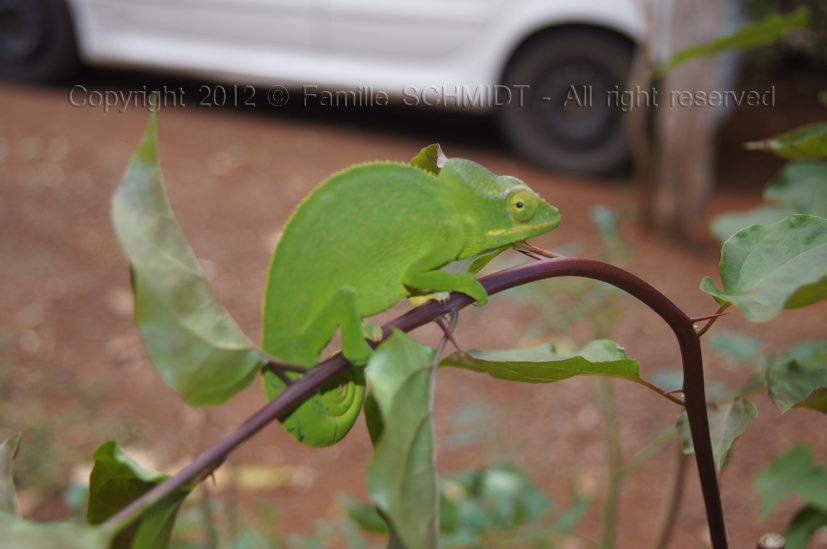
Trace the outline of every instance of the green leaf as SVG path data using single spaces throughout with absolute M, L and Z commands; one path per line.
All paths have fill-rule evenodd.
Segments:
M 560 356 L 553 345 L 546 344 L 531 348 L 503 351 L 483 351 L 457 352 L 443 359 L 440 366 L 447 367 L 463 368 L 485 373 L 499 379 L 531 383 L 550 383 L 570 378 L 579 375 L 602 375 L 639 380 L 638 365 L 637 361 L 627 358 L 621 347 L 610 340 L 595 340 L 586 345 L 578 354 L 571 356 Z
M 796 344 L 780 355 L 770 359 L 766 371 L 766 380 L 772 402 L 784 413 L 795 407 L 807 407 L 827 414 L 827 341 L 815 341 Z
M 0 444 L 0 515 L 5 514 L 17 517 L 20 513 L 17 498 L 13 477 L 13 470 L 14 460 L 18 451 L 21 438 L 21 434 L 18 433 L 3 440 Z
M 745 147 L 750 150 L 759 150 L 772 153 L 790 160 L 818 160 L 827 157 L 827 122 L 819 122 L 803 126 L 765 140 L 745 143 Z
M 767 466 L 758 473 L 754 479 L 754 485 L 761 495 L 762 503 L 759 519 L 763 520 L 776 505 L 794 493 L 798 494 L 806 503 L 822 511 L 827 512 L 827 473 L 822 466 L 812 464 L 812 451 L 808 446 L 799 445 L 778 456 Z
M 267 357 L 253 346 L 212 292 L 171 210 L 164 188 L 158 160 L 156 123 L 154 114 L 142 141 L 132 160 L 112 201 L 112 218 L 118 237 L 131 265 L 133 289 L 135 300 L 135 321 L 142 335 L 148 355 L 167 384 L 179 392 L 191 406 L 219 405 L 250 384 L 256 374 L 267 361 Z
M 785 533 L 786 544 L 784 549 L 807 549 L 807 544 L 815 532 L 821 528 L 827 525 L 827 511 L 811 506 L 805 506 L 796 513 L 789 524 Z
M 438 175 L 443 165 L 447 159 L 439 144 L 435 143 L 422 148 L 418 154 L 410 160 L 410 164 L 415 167 L 419 168 L 434 175 Z
M 765 205 L 743 212 L 731 212 L 722 214 L 714 217 L 711 223 L 710 230 L 715 237 L 722 241 L 726 240 L 742 229 L 755 225 L 765 225 L 778 222 L 794 212 L 787 208 L 775 206 L 765 206 Z
M 384 520 L 373 505 L 361 502 L 346 497 L 340 499 L 340 505 L 344 508 L 349 520 L 364 530 L 381 534 L 388 534 L 388 527 Z
M 380 345 L 371 357 L 366 368 L 366 374 L 372 388 L 372 393 L 383 420 L 384 428 L 367 470 L 368 487 L 372 501 L 385 516 L 403 544 L 410 549 L 424 549 L 436 547 L 438 524 L 438 494 L 431 398 L 433 374 L 433 350 L 417 343 L 400 331 L 394 331 L 390 338 Z
M 827 297 L 827 219 L 808 215 L 795 214 L 773 225 L 757 225 L 741 230 L 723 244 L 720 272 L 724 290 L 717 289 L 711 277 L 704 277 L 699 289 L 714 296 L 719 303 L 731 303 L 740 309 L 746 318 L 754 322 L 763 322 L 774 318 L 785 308 L 796 308 L 811 304 Z
M 791 214 L 800 213 L 827 217 L 827 162 L 800 162 L 787 162 L 776 178 L 764 189 L 764 199 L 767 204 L 748 211 L 722 214 L 714 218 L 711 225 L 711 232 L 723 242 L 741 229 L 755 224 L 764 225 L 777 222 Z
M 789 209 L 793 212 L 814 215 L 821 217 L 827 217 L 827 162 L 815 162 L 800 161 L 787 163 L 776 177 L 764 191 L 764 199 L 769 203 L 776 204 L 780 207 Z
M 0 544 L 5 549 L 108 549 L 110 545 L 112 534 L 110 530 L 70 521 L 66 521 L 47 523 L 39 523 L 3 516 L 0 519 Z
M 707 410 L 710 426 L 710 435 L 712 443 L 714 460 L 717 469 L 721 470 L 726 463 L 731 449 L 736 440 L 745 432 L 748 425 L 757 414 L 757 406 L 746 400 L 739 397 L 731 401 L 722 403 L 707 403 Z M 687 414 L 683 412 L 679 418 L 676 427 L 682 441 L 683 453 L 688 454 L 694 452 Z
M 804 6 L 787 15 L 773 14 L 759 21 L 745 25 L 733 34 L 713 40 L 703 44 L 691 46 L 676 53 L 673 57 L 653 71 L 652 76 L 653 80 L 660 78 L 676 67 L 692 59 L 712 55 L 731 50 L 749 50 L 774 44 L 787 34 L 790 30 L 809 25 L 809 11 Z
M 384 429 L 384 425 L 382 415 L 377 403 L 371 392 L 365 398 L 363 407 L 366 425 L 371 443 L 375 448 Z
M 756 357 L 761 348 L 761 344 L 760 340 L 738 332 L 723 330 L 712 335 L 710 342 L 711 348 L 717 352 L 730 357 L 739 362 L 747 362 Z
M 100 445 L 93 455 L 95 461 L 90 480 L 87 519 L 90 524 L 102 523 L 168 477 L 163 474 L 142 466 L 127 455 L 111 440 Z M 140 517 L 121 530 L 116 537 L 114 545 L 118 547 L 129 547 L 136 549 L 163 547 L 167 546 L 175 521 L 177 511 L 192 488 L 188 486 L 172 494 L 149 509 Z

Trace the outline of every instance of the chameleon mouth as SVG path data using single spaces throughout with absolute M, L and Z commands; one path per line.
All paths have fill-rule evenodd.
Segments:
M 495 229 L 486 231 L 486 235 L 492 237 L 508 235 L 529 232 L 537 230 L 547 229 L 551 230 L 560 224 L 560 218 L 543 223 L 520 226 L 516 226 L 505 229 Z

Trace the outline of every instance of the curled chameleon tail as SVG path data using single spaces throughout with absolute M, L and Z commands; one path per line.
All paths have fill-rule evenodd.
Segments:
M 360 368 L 351 368 L 321 389 L 320 393 L 304 403 L 281 422 L 288 433 L 301 443 L 313 447 L 325 447 L 335 443 L 345 436 L 357 419 L 363 403 L 365 392 L 364 370 Z M 266 371 L 263 377 L 263 385 L 268 399 L 272 399 L 279 395 L 286 387 L 285 382 L 272 372 Z

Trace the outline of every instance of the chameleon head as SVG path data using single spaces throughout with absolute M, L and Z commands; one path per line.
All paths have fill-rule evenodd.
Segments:
M 517 178 L 510 176 L 498 176 L 472 161 L 461 159 L 450 159 L 445 162 L 439 176 L 458 188 L 462 198 L 464 248 L 459 258 L 470 257 L 486 251 L 501 248 L 550 231 L 560 224 L 561 218 L 558 209 L 544 201 L 539 195 Z

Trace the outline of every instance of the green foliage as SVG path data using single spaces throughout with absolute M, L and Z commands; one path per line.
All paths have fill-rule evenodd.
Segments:
M 214 405 L 222 403 L 247 386 L 268 359 L 253 346 L 212 292 L 171 210 L 164 188 L 158 160 L 156 123 L 153 115 L 144 137 L 125 174 L 112 202 L 112 220 L 123 249 L 130 262 L 135 303 L 135 321 L 142 335 L 147 353 L 164 380 L 192 406 Z
M 82 523 L 66 521 L 43 524 L 21 519 L 13 479 L 13 463 L 19 447 L 21 436 L 16 434 L 0 442 L 0 544 L 6 549 L 104 549 L 108 547 L 113 534 L 112 528 L 91 527 Z
M 592 502 L 573 492 L 570 507 L 555 513 L 551 502 L 526 473 L 511 465 L 498 465 L 452 475 L 441 482 L 439 547 L 507 547 L 531 541 L 539 544 L 552 543 L 561 536 L 569 535 L 586 512 L 591 508 Z M 388 534 L 387 526 L 375 508 L 369 504 L 347 499 L 342 503 L 351 521 L 367 532 Z
M 99 445 L 94 454 L 94 466 L 90 477 L 87 519 L 90 524 L 99 524 L 105 521 L 127 505 L 167 478 L 167 476 L 140 465 L 121 450 L 113 440 Z M 145 512 L 136 520 L 123 528 L 114 540 L 114 546 L 136 549 L 166 547 L 169 541 L 177 512 L 192 487 L 189 486 L 174 493 Z
M 509 467 L 492 467 L 459 475 L 446 482 L 443 491 L 443 510 L 441 514 L 442 546 L 478 547 L 486 536 L 496 532 L 514 532 L 521 526 L 532 522 L 551 512 L 551 503 L 525 473 Z
M 780 355 L 771 358 L 766 369 L 766 381 L 772 401 L 784 413 L 795 407 L 810 408 L 827 414 L 827 341 L 801 342 Z
M 719 471 L 726 465 L 730 451 L 736 440 L 745 432 L 748 425 L 757 414 L 757 409 L 753 403 L 741 398 L 736 398 L 731 401 L 720 403 L 708 403 L 707 406 L 714 457 L 716 467 Z M 694 452 L 689 426 L 688 416 L 684 413 L 679 417 L 676 427 L 682 441 L 683 453 L 688 454 Z
M 739 332 L 727 331 L 722 330 L 715 333 L 710 336 L 710 347 L 717 352 L 725 355 L 739 362 L 748 362 L 756 358 L 760 352 L 761 346 L 760 340 Z
M 827 162 L 807 162 L 801 161 L 787 163 L 776 178 L 764 189 L 764 200 L 766 204 L 749 211 L 725 213 L 714 218 L 711 225 L 711 229 L 714 235 L 723 241 L 741 229 L 754 224 L 764 225 L 779 221 L 788 215 L 798 213 L 827 217 Z
M 714 217 L 711 222 L 710 229 L 713 235 L 721 241 L 725 241 L 740 230 L 753 225 L 766 225 L 778 222 L 793 213 L 787 209 L 776 206 L 761 205 L 751 210 L 740 212 L 728 212 Z
M 506 380 L 533 383 L 550 383 L 570 378 L 579 375 L 602 375 L 625 378 L 635 381 L 639 380 L 637 361 L 627 358 L 621 347 L 610 340 L 595 340 L 586 345 L 579 353 L 571 356 L 562 356 L 557 353 L 554 345 L 546 344 L 531 348 L 500 351 L 483 351 L 457 352 L 443 359 L 440 365 L 444 367 L 463 368 L 479 372 L 487 373 L 493 377 Z
M 801 508 L 794 516 L 790 522 L 785 533 L 786 544 L 784 549 L 807 549 L 807 543 L 816 531 L 822 527 L 827 525 L 827 510 L 808 505 Z
M 394 331 L 390 338 L 380 345 L 370 359 L 366 369 L 366 376 L 372 388 L 371 392 L 384 425 L 367 471 L 367 478 L 370 496 L 404 546 L 410 549 L 436 547 L 438 524 L 438 497 L 435 448 L 431 405 L 434 350 L 415 342 L 402 332 Z
M 745 25 L 733 34 L 713 40 L 703 44 L 691 46 L 674 54 L 670 59 L 653 71 L 651 79 L 658 79 L 681 64 L 696 58 L 708 56 L 731 50 L 749 50 L 771 45 L 777 42 L 793 29 L 808 26 L 810 17 L 808 9 L 803 7 L 787 15 L 772 13 L 760 21 Z
M 827 512 L 827 473 L 823 465 L 812 464 L 812 451 L 808 446 L 799 445 L 778 456 L 767 466 L 758 473 L 754 479 L 754 485 L 761 495 L 762 503 L 760 515 L 762 521 L 776 505 L 791 495 L 796 494 L 803 499 L 805 503 L 823 512 Z
M 720 304 L 734 304 L 751 322 L 763 322 L 774 318 L 785 308 L 795 308 L 805 306 L 827 297 L 827 219 L 814 216 L 796 214 L 772 225 L 754 225 L 738 232 L 724 243 L 719 267 L 724 290 L 718 290 L 709 276 L 701 281 L 701 290 L 714 296 Z
M 782 169 L 779 174 L 768 186 L 763 193 L 766 201 L 788 209 L 793 213 L 809 214 L 827 218 L 827 162 L 821 161 L 797 161 L 787 163 Z
M 790 160 L 818 160 L 827 157 L 827 122 L 819 122 L 804 126 L 764 140 L 746 143 L 745 148 L 752 150 L 759 150 L 769 152 Z

